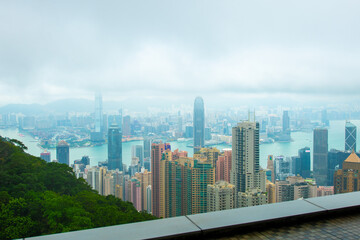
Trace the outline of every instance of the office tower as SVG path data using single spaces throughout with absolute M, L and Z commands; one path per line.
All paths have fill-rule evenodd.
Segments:
M 103 131 L 102 126 L 103 128 L 103 121 L 102 104 L 102 97 L 100 93 L 97 93 L 95 96 L 95 132 L 99 132 L 98 133 Z
M 194 131 L 194 153 L 198 152 L 201 148 L 205 146 L 205 122 L 204 107 L 204 103 L 202 98 L 200 97 L 195 98 L 194 107 L 193 123 Z
M 230 179 L 232 184 L 235 185 L 236 199 L 242 193 L 241 198 L 236 200 L 236 204 L 259 203 L 263 203 L 263 197 L 261 193 L 265 191 L 265 174 L 260 174 L 259 159 L 259 122 L 254 122 L 246 121 L 240 123 L 232 129 L 232 165 Z
M 211 134 L 211 128 L 205 128 L 205 140 L 208 141 L 212 139 Z
M 314 151 L 313 154 L 313 175 L 315 179 L 318 186 L 323 186 L 327 185 L 327 181 L 328 161 L 328 130 L 326 129 L 314 129 L 313 146 Z
M 179 113 L 177 124 L 176 135 L 176 137 L 181 138 L 183 135 L 182 124 L 183 120 L 182 122 L 182 117 L 180 115 L 180 111 Z
M 193 138 L 194 136 L 194 127 L 192 126 L 186 126 L 185 129 L 185 138 Z
M 352 151 L 356 152 L 356 143 L 357 127 L 353 124 L 352 123 L 347 121 L 345 127 L 345 151 Z
M 129 115 L 125 116 L 123 118 L 123 126 L 122 131 L 124 136 L 130 136 L 131 134 L 131 119 Z
M 215 211 L 219 211 L 229 209 L 231 209 L 235 207 L 235 186 L 230 184 L 227 182 L 223 181 L 219 181 L 212 185 L 208 185 L 207 188 L 207 212 Z
M 271 182 L 273 182 L 274 184 L 275 180 L 275 175 L 274 166 L 273 155 L 268 155 L 267 166 L 267 170 L 268 168 L 271 172 Z
M 117 124 L 120 129 L 122 128 L 122 116 L 120 115 L 109 115 L 108 117 L 108 121 L 107 123 L 110 127 L 113 124 Z
M 69 144 L 65 141 L 60 141 L 57 146 L 56 149 L 57 160 L 59 164 L 60 163 L 67 164 L 69 167 Z
M 160 192 L 164 189 L 161 189 L 160 184 L 160 183 L 164 181 L 160 175 L 160 163 L 162 156 L 162 154 L 165 150 L 165 144 L 161 143 L 157 144 L 153 143 L 151 147 L 151 160 L 152 182 L 152 191 L 151 195 L 152 201 L 151 199 L 152 205 L 152 214 L 157 217 L 161 217 L 165 214 L 163 209 L 160 209 Z
M 329 126 L 329 121 L 327 117 L 327 111 L 325 108 L 323 111 L 322 109 L 321 116 L 321 121 L 324 126 Z
M 112 124 L 109 129 L 108 132 L 108 169 L 111 170 L 119 169 L 121 171 L 123 170 L 122 155 L 122 134 L 120 129 L 116 124 Z
M 285 133 L 291 132 L 290 131 L 290 117 L 289 119 L 288 111 L 283 111 L 282 127 L 282 131 Z
M 40 154 L 40 158 L 46 161 L 47 162 L 51 162 L 51 153 L 46 150 Z
M 143 167 L 144 165 L 143 147 L 142 145 L 133 145 L 132 148 L 132 157 L 137 157 L 139 160 L 140 166 Z
M 304 178 L 310 178 L 310 166 L 311 162 L 310 157 L 310 148 L 308 147 L 307 147 L 300 149 L 298 152 L 300 163 L 300 168 L 299 175 L 303 177 Z
M 86 165 L 84 166 L 90 165 L 90 160 L 89 156 L 83 156 L 80 163 Z
M 151 170 L 151 166 L 150 168 L 151 165 L 150 158 L 145 158 L 144 161 L 144 168 L 149 171 Z
M 334 175 L 334 194 L 351 192 L 360 190 L 360 176 L 359 171 L 360 173 L 360 158 L 353 151 L 343 163 L 342 169 L 337 170 Z
M 147 137 L 145 137 L 143 142 L 144 154 L 144 158 L 150 158 L 151 156 L 151 138 Z
M 334 174 L 336 170 L 341 169 L 342 169 L 343 165 L 343 162 L 348 158 L 351 153 L 350 151 L 342 151 L 334 149 L 331 149 L 328 153 L 328 171 L 327 186 L 333 186 L 334 184 Z M 356 155 L 360 157 L 360 153 L 355 153 Z
M 268 180 L 266 182 L 266 192 L 268 193 L 267 196 L 268 201 L 269 205 L 271 203 L 276 203 L 276 187 L 274 183 Z
M 122 113 L 122 109 L 119 109 L 118 113 L 119 112 L 118 118 L 117 116 L 116 121 L 117 123 L 119 128 L 122 129 L 123 117 Z
M 102 97 L 100 93 L 97 93 L 95 96 L 95 117 L 94 130 L 90 133 L 91 141 L 94 142 L 103 142 L 104 140 L 104 126 L 105 118 L 103 118 L 102 105 Z

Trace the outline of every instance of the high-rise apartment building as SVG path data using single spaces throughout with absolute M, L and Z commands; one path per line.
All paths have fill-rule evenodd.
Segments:
M 111 125 L 108 131 L 108 169 L 111 170 L 119 169 L 121 171 L 123 170 L 122 157 L 122 134 L 120 129 L 116 124 L 112 124 L 114 125 Z
M 355 125 L 350 122 L 347 121 L 345 127 L 345 151 L 352 151 L 356 152 L 356 144 L 357 128 Z
M 302 177 L 298 176 L 289 176 L 291 177 L 287 177 L 285 181 L 276 181 L 275 185 L 276 187 L 276 202 L 280 202 L 296 200 L 302 198 L 307 198 L 316 197 L 317 195 L 317 188 L 315 183 L 311 180 L 307 179 L 303 179 Z
M 193 122 L 194 132 L 194 153 L 198 152 L 201 148 L 205 147 L 205 123 L 204 104 L 203 100 L 200 96 L 195 99 L 194 106 Z
M 268 199 L 267 199 L 269 204 L 272 203 L 276 203 L 276 187 L 274 183 L 268 180 L 266 182 L 266 192 L 268 193 L 267 195 Z
M 152 201 L 151 199 L 152 205 L 152 214 L 157 217 L 161 217 L 165 216 L 165 213 L 163 208 L 164 206 L 160 210 L 161 205 L 160 200 L 160 196 L 164 190 L 160 187 L 161 183 L 165 180 L 163 178 L 164 174 L 160 174 L 161 171 L 160 166 L 162 155 L 166 148 L 170 148 L 170 145 L 161 143 L 157 144 L 153 143 L 151 147 L 151 160 L 152 182 L 152 188 L 151 186 L 152 191 L 151 195 Z
M 140 166 L 142 167 L 144 166 L 144 162 L 143 147 L 142 145 L 133 145 L 132 148 L 132 158 L 135 157 L 137 157 L 139 160 Z
M 323 186 L 327 185 L 328 160 L 328 130 L 326 129 L 314 129 L 313 138 L 313 175 L 315 179 L 318 186 Z
M 275 181 L 275 177 L 274 164 L 274 160 L 273 155 L 268 155 L 267 165 L 267 169 L 269 169 L 271 173 L 271 182 L 274 183 Z
M 207 212 L 214 211 L 219 211 L 229 209 L 231 209 L 235 207 L 235 186 L 224 181 L 219 181 L 212 185 L 208 185 L 207 188 Z
M 232 165 L 230 178 L 230 182 L 235 186 L 236 198 L 241 197 L 241 199 L 236 199 L 236 204 L 239 204 L 254 203 L 258 202 L 263 203 L 263 195 L 260 193 L 265 192 L 265 174 L 260 174 L 259 157 L 259 123 L 257 122 L 245 121 L 240 123 L 232 129 Z M 258 200 L 254 199 L 258 196 Z
M 207 162 L 202 162 L 195 159 L 194 160 L 193 166 L 191 170 L 192 184 L 191 190 L 192 196 L 192 214 L 203 213 L 207 212 L 207 185 L 215 183 L 215 169 L 212 164 L 213 163 Z
M 65 141 L 60 141 L 57 146 L 56 149 L 57 161 L 60 163 L 67 164 L 69 167 L 69 144 Z
M 135 178 L 139 180 L 141 187 L 141 200 L 142 204 L 141 209 L 143 211 L 151 211 L 149 210 L 148 209 L 148 204 L 147 204 L 149 200 L 148 199 L 147 189 L 151 184 L 151 172 L 149 172 L 146 170 L 142 172 L 135 173 Z
M 225 181 L 229 183 L 230 181 L 231 163 L 232 154 L 232 150 L 230 149 L 224 149 L 224 153 L 222 155 L 218 156 L 218 159 L 216 163 L 216 171 L 215 169 L 216 175 L 216 181 L 220 181 L 221 180 Z

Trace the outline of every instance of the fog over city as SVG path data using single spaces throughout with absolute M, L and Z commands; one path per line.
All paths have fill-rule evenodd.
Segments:
M 157 106 L 182 103 L 191 105 L 198 94 L 203 97 L 206 105 L 215 107 L 243 105 L 280 104 L 307 105 L 348 103 L 357 99 L 360 83 L 360 14 L 360 2 L 356 1 L 230 1 L 165 1 L 1 1 L 0 6 L 0 106 L 17 103 L 33 103 L 44 104 L 63 99 L 82 99 L 93 100 L 95 92 L 101 91 L 105 102 L 114 102 L 134 107 Z

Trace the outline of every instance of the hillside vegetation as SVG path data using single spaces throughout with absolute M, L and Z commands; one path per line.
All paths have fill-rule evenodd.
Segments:
M 0 137 L 0 239 L 12 239 L 85 229 L 155 219 L 155 217 L 146 213 L 137 211 L 130 202 L 125 202 L 112 196 L 105 197 L 100 195 L 95 191 L 82 179 L 77 179 L 74 174 L 71 168 L 64 164 L 52 163 L 47 163 L 41 159 L 30 155 L 24 152 L 25 146 L 20 142 L 16 140 L 11 140 Z

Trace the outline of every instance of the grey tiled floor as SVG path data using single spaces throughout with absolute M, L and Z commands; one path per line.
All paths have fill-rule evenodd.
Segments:
M 220 236 L 212 239 L 218 239 L 225 240 L 232 239 L 230 240 L 247 239 L 284 239 L 288 240 L 297 239 L 307 239 L 311 240 L 328 239 L 360 239 L 360 213 L 354 213 L 341 216 L 335 216 L 324 219 L 309 221 L 295 225 L 289 225 L 289 226 L 266 228 L 259 231 L 255 231 L 244 233 L 236 233 L 233 235 L 224 236 Z

